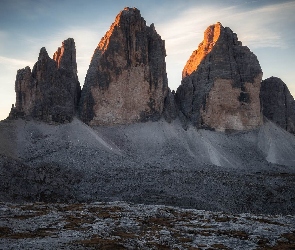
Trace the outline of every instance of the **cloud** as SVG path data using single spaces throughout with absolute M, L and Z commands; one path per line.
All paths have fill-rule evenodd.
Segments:
M 212 6 L 209 5 L 200 7 L 196 6 L 192 7 L 178 15 L 175 19 L 156 24 L 156 28 L 158 32 L 165 41 L 167 54 L 166 63 L 167 61 L 167 70 L 169 78 L 169 84 L 172 89 L 176 89 L 181 81 L 181 71 L 192 52 L 197 48 L 199 44 L 203 39 L 203 32 L 208 26 L 219 21 L 225 26 L 230 27 L 233 31 L 237 33 L 240 41 L 251 49 L 264 48 L 270 48 L 285 49 L 293 45 L 294 40 L 288 38 L 288 31 L 293 30 L 292 24 L 295 24 L 295 2 L 290 2 L 286 3 L 276 4 L 261 7 L 254 9 L 244 8 L 243 5 L 230 6 L 217 9 L 216 5 Z
M 192 43 L 192 41 L 197 41 L 201 42 L 203 38 L 203 32 L 209 25 L 220 21 L 224 26 L 228 26 L 238 33 L 240 39 L 249 46 L 258 47 L 278 47 L 285 48 L 287 45 L 280 31 L 281 26 L 286 24 L 284 23 L 292 23 L 292 20 L 295 20 L 293 13 L 295 12 L 295 2 L 285 3 L 262 7 L 252 10 L 247 10 L 241 9 L 237 6 L 221 8 L 216 11 L 216 5 L 214 8 L 209 6 L 200 8 L 196 7 L 184 12 L 177 18 L 172 21 L 160 23 L 157 28 L 162 37 L 166 40 L 167 46 L 179 46 L 182 42 L 182 46 L 186 46 L 184 42 Z
M 287 48 L 295 40 L 285 36 L 284 24 L 295 23 L 295 3 L 291 2 L 278 4 L 274 4 L 253 9 L 247 8 L 242 4 L 237 1 L 236 5 L 222 7 L 216 3 L 197 5 L 195 1 L 189 1 L 185 3 L 183 2 L 169 4 L 174 8 L 169 8 L 164 4 L 157 8 L 146 9 L 142 13 L 148 22 L 156 20 L 156 29 L 166 43 L 167 58 L 166 58 L 169 83 L 172 89 L 176 89 L 181 80 L 181 71 L 193 50 L 197 49 L 198 45 L 203 39 L 203 32 L 209 25 L 219 21 L 225 26 L 229 26 L 233 31 L 237 33 L 240 40 L 251 49 L 264 48 Z M 75 40 L 77 53 L 78 75 L 82 86 L 94 50 L 101 38 L 110 27 L 109 18 L 102 15 L 102 18 L 97 18 L 95 22 L 88 20 L 87 17 L 78 22 L 71 22 L 71 25 L 65 21 L 69 19 L 68 13 L 60 16 L 58 20 L 58 25 L 46 30 L 46 35 L 37 36 L 27 32 L 20 35 L 12 41 L 21 41 L 18 46 L 23 48 L 14 53 L 12 49 L 9 49 L 9 54 L 0 52 L 4 55 L 6 62 L 21 68 L 27 65 L 32 66 L 37 59 L 40 48 L 44 46 L 51 57 L 58 47 L 61 46 L 61 42 L 69 37 L 73 37 Z M 34 7 L 34 16 L 43 13 L 44 9 L 49 9 L 47 2 L 42 1 Z M 7 35 L 0 32 L 0 50 L 2 39 Z M 29 6 L 35 0 L 26 0 L 24 2 Z M 18 5 L 14 8 L 22 9 L 22 5 Z M 13 59 L 17 57 L 22 60 Z M 28 10 L 27 6 L 24 11 Z M 67 0 L 64 5 L 68 3 Z
M 28 65 L 31 65 L 32 63 L 31 61 L 21 60 L 13 58 L 6 57 L 2 56 L 0 56 L 0 64 L 5 64 L 3 65 L 9 66 L 15 68 L 15 67 L 22 68 Z

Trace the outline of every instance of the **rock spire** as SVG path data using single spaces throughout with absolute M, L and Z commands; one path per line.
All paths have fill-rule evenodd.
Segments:
M 54 122 L 59 123 L 70 122 L 75 114 L 77 108 L 80 95 L 80 86 L 77 75 L 76 52 L 74 40 L 70 38 L 63 42 L 61 47 L 55 53 L 52 60 L 49 56 L 45 48 L 41 48 L 38 59 L 32 70 L 28 67 L 18 70 L 15 83 L 16 99 L 15 107 L 13 107 L 11 112 L 10 117 L 19 117 L 17 116 L 29 117 L 47 122 Z
M 237 36 L 230 28 L 222 26 L 220 22 L 208 27 L 204 33 L 204 39 L 196 51 L 194 51 L 184 67 L 182 75 L 183 77 L 182 82 L 176 93 L 176 100 L 179 106 L 181 112 L 185 118 L 199 128 L 207 128 L 221 131 L 228 130 L 243 130 L 252 129 L 262 124 L 262 118 L 259 97 L 259 92 L 262 75 L 262 71 L 259 63 L 255 55 L 245 46 L 238 40 Z
M 83 121 L 91 125 L 102 125 L 125 124 L 142 121 L 159 119 L 163 111 L 164 101 L 168 88 L 165 58 L 166 54 L 164 42 L 156 31 L 154 25 L 147 26 L 138 9 L 134 8 L 126 8 L 118 14 L 114 22 L 99 43 L 95 50 L 85 79 L 85 83 L 82 92 L 80 107 L 80 116 Z

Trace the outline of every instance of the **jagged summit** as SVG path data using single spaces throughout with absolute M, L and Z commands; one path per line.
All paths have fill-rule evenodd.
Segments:
M 80 116 L 83 121 L 91 125 L 102 125 L 127 124 L 151 119 L 155 120 L 159 119 L 163 111 L 164 101 L 168 88 L 165 58 L 166 54 L 164 42 L 157 33 L 153 25 L 148 27 L 145 21 L 141 16 L 139 10 L 135 8 L 124 8 L 117 16 L 114 22 L 99 43 L 95 50 L 86 76 L 81 98 L 80 109 Z
M 186 64 L 182 72 L 182 78 L 184 78 L 188 76 L 197 69 L 200 64 L 205 57 L 210 53 L 219 37 L 220 37 L 221 30 L 224 29 L 221 23 L 217 22 L 216 24 L 212 25 L 211 25 L 205 30 L 204 35 L 204 40 L 199 44 L 198 49 L 193 52 Z
M 53 58 L 57 63 L 57 67 L 60 69 L 63 69 L 68 70 L 73 72 L 73 76 L 77 76 L 77 69 L 76 56 L 76 52 L 75 43 L 73 38 L 68 38 L 62 42 L 62 46 L 58 48 L 56 52 L 54 53 Z
M 183 80 L 176 93 L 176 98 L 179 104 L 179 108 L 183 115 L 197 127 L 209 128 L 222 131 L 227 130 L 246 130 L 256 128 L 262 124 L 262 117 L 260 108 L 259 93 L 262 76 L 262 71 L 259 63 L 255 55 L 245 46 L 238 40 L 237 36 L 230 28 L 224 27 L 219 23 L 208 26 L 204 33 L 204 40 L 192 54 L 185 66 L 183 72 Z
M 87 73 L 82 93 L 78 80 L 75 43 L 73 38 L 66 39 L 53 55 L 53 60 L 49 57 L 45 47 L 41 48 L 38 59 L 32 70 L 28 67 L 18 71 L 15 84 L 16 94 L 16 101 L 9 117 L 29 117 L 47 122 L 63 123 L 71 121 L 77 112 L 82 121 L 92 126 L 100 125 L 107 126 L 118 124 L 129 124 L 151 120 L 156 121 L 163 117 L 169 122 L 179 118 L 186 129 L 189 123 L 198 128 L 206 128 L 220 131 L 231 130 L 250 130 L 261 126 L 263 122 L 262 110 L 259 96 L 262 72 L 258 59 L 251 51 L 238 40 L 237 34 L 219 22 L 209 26 L 205 31 L 203 40 L 189 58 L 182 72 L 182 82 L 176 92 L 171 92 L 168 86 L 165 58 L 166 54 L 165 43 L 157 32 L 154 24 L 147 26 L 146 22 L 137 8 L 125 7 L 116 17 L 110 28 L 101 39 L 94 51 Z M 288 131 L 294 131 L 293 105 L 291 101 L 285 101 L 283 105 L 276 105 L 284 108 L 287 104 L 289 112 L 273 111 L 275 106 L 269 103 L 281 100 L 262 88 L 261 100 L 266 96 L 277 99 L 271 101 L 263 100 L 263 110 L 266 117 L 276 122 Z M 282 120 L 275 118 L 274 112 L 279 116 L 286 113 Z M 289 96 L 283 90 L 282 96 Z
M 15 107 L 13 107 L 9 116 L 11 118 L 20 117 L 27 117 L 51 123 L 51 122 L 62 123 L 72 121 L 74 115 L 75 115 L 80 95 L 80 86 L 77 75 L 76 52 L 74 40 L 71 37 L 63 42 L 62 46 L 57 50 L 52 59 L 49 57 L 45 47 L 41 48 L 38 59 L 32 70 L 28 67 L 18 70 L 15 83 L 16 99 Z
M 38 61 L 48 59 L 46 58 L 50 58 L 49 57 L 48 53 L 45 47 L 42 47 L 40 50 L 39 54 Z

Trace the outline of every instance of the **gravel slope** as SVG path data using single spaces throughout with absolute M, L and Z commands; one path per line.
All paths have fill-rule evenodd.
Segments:
M 170 124 L 164 121 L 142 123 L 125 126 L 103 127 L 88 127 L 76 118 L 72 123 L 57 126 L 31 121 L 6 121 L 0 123 L 0 200 L 6 201 L 86 202 L 123 200 L 129 202 L 149 204 L 162 204 L 208 210 L 240 213 L 245 212 L 281 214 L 295 214 L 295 137 L 269 122 L 255 131 L 225 133 L 201 130 L 190 127 L 185 131 L 177 120 Z

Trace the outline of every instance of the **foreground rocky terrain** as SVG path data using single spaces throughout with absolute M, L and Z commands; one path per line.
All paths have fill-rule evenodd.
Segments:
M 232 214 L 191 209 L 184 209 L 166 206 L 136 205 L 123 202 L 76 204 L 27 203 L 22 205 L 6 203 L 0 203 L 0 248 L 5 249 L 213 249 L 278 249 L 295 249 L 295 216 L 280 216 L 254 215 L 249 213 L 237 214 Z

